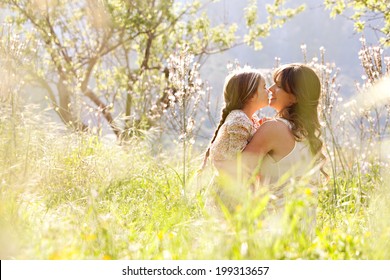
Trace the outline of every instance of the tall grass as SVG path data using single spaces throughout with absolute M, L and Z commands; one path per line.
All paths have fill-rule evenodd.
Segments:
M 1 153 L 1 233 L 0 244 L 1 259 L 299 259 L 378 259 L 389 258 L 388 243 L 390 231 L 388 196 L 389 185 L 375 179 L 375 170 L 364 175 L 365 183 L 338 175 L 337 181 L 339 191 L 336 205 L 332 204 L 332 190 L 324 188 L 320 191 L 316 233 L 314 237 L 302 228 L 299 220 L 304 219 L 308 205 L 313 198 L 311 193 L 306 191 L 304 182 L 293 187 L 302 190 L 299 196 L 295 192 L 283 211 L 277 214 L 268 211 L 269 197 L 242 191 L 242 198 L 232 211 L 217 202 L 209 203 L 211 193 L 207 183 L 208 179 L 198 182 L 191 176 L 186 191 L 182 191 L 180 160 L 172 160 L 169 152 L 156 155 L 151 154 L 150 143 L 136 138 L 129 146 L 108 145 L 94 136 L 82 134 L 70 134 L 47 123 L 43 116 L 29 116 L 27 107 L 22 113 L 28 121 L 19 120 L 15 126 L 8 118 L 2 117 L 0 149 Z M 192 164 L 191 174 L 198 165 Z
M 25 231 L 18 238 L 21 244 L 20 258 L 111 258 L 130 257 L 134 258 L 157 257 L 156 246 L 158 238 L 158 234 L 171 226 L 170 210 L 180 216 L 188 215 L 188 211 L 182 211 L 186 207 L 179 190 L 180 185 L 176 174 L 169 175 L 168 167 L 159 163 L 161 159 L 150 155 L 146 147 L 137 147 L 126 150 L 117 146 L 104 146 L 97 138 L 86 135 L 72 135 L 49 133 L 42 133 L 44 129 L 28 130 L 29 136 L 19 125 L 17 133 L 23 138 L 40 139 L 35 143 L 30 142 L 27 147 L 22 142 L 12 149 L 17 153 L 11 166 L 1 166 L 10 173 L 25 174 L 24 178 L 14 178 L 3 176 L 2 189 L 2 201 L 7 202 L 2 209 L 6 215 L 1 215 L 5 225 L 10 226 L 19 220 Z M 139 248 L 146 251 L 128 251 L 128 247 Z M 181 211 L 176 211 L 178 206 L 182 206 Z M 140 240 L 150 245 L 145 247 Z M 31 171 L 24 173 L 26 169 Z

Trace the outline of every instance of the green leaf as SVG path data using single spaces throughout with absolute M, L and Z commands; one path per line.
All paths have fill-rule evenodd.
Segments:
M 358 21 L 354 23 L 355 30 L 358 32 L 362 32 L 364 30 L 365 26 L 365 22 L 363 21 Z

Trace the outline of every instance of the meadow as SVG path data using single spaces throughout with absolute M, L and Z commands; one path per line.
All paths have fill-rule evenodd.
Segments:
M 94 130 L 87 132 L 75 132 L 61 124 L 52 121 L 47 112 L 23 101 L 17 77 L 11 76 L 2 80 L 0 94 L 0 259 L 73 259 L 77 260 L 92 259 L 114 260 L 123 259 L 155 260 L 244 259 L 390 259 L 390 219 L 389 146 L 390 97 L 388 92 L 390 60 L 381 58 L 382 53 L 379 48 L 369 48 L 362 43 L 361 62 L 367 74 L 351 100 L 343 100 L 338 89 L 338 68 L 325 62 L 323 57 L 307 60 L 305 53 L 306 46 L 302 46 L 304 62 L 315 68 L 321 78 L 323 97 L 320 110 L 323 129 L 324 151 L 328 159 L 326 166 L 330 178 L 318 187 L 318 199 L 307 187 L 305 181 L 286 180 L 290 196 L 283 210 L 277 216 L 267 210 L 272 201 L 271 195 L 251 192 L 243 185 L 236 186 L 234 207 L 228 207 L 216 198 L 211 184 L 213 170 L 209 167 L 199 176 L 197 172 L 201 162 L 204 148 L 200 149 L 194 138 L 190 139 L 189 123 L 195 122 L 194 115 L 187 115 L 187 111 L 202 114 L 199 77 L 193 75 L 193 88 L 181 96 L 182 100 L 171 105 L 171 125 L 177 128 L 177 144 L 165 147 L 154 129 L 134 133 L 123 142 L 108 141 Z M 195 73 L 199 68 L 184 56 L 185 62 L 173 59 L 170 63 L 178 69 L 175 77 L 178 87 L 185 85 L 187 71 L 180 71 L 179 66 L 184 64 Z M 316 226 L 311 233 L 301 227 L 306 217 L 306 210 L 314 202 L 317 206 Z M 10 73 L 2 71 L 2 79 Z M 8 88 L 4 80 L 11 83 Z
M 286 205 L 277 223 L 273 223 L 266 210 L 270 197 L 242 191 L 233 211 L 214 201 L 209 187 L 212 171 L 209 167 L 199 179 L 196 172 L 201 160 L 201 150 L 186 148 L 186 183 L 183 182 L 183 147 L 179 145 L 170 149 L 164 149 L 152 132 L 148 132 L 146 137 L 134 137 L 122 144 L 110 143 L 93 134 L 72 132 L 57 123 L 53 123 L 43 112 L 39 113 L 32 106 L 18 103 L 16 97 L 2 103 L 0 121 L 0 259 L 105 259 L 139 259 L 143 260 L 158 259 L 332 259 L 390 259 L 390 187 L 388 175 L 388 144 L 384 138 L 375 144 L 366 136 L 362 138 L 345 137 L 350 141 L 343 146 L 333 138 L 333 142 L 327 144 L 329 160 L 327 165 L 331 178 L 319 187 L 316 228 L 314 236 L 302 229 L 299 221 L 305 218 L 305 208 L 314 198 L 312 193 L 305 188 L 305 182 L 290 182 L 295 193 Z M 331 135 L 331 131 L 324 129 L 324 137 Z

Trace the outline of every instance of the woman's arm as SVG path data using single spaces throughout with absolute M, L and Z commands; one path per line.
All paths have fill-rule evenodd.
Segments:
M 295 144 L 295 140 L 288 127 L 283 123 L 279 121 L 275 120 L 271 120 L 264 123 L 257 131 L 253 137 L 244 150 L 243 155 L 245 161 L 246 167 L 248 171 L 252 172 L 257 169 L 258 170 L 263 159 L 266 154 L 268 154 L 276 161 L 278 161 L 289 153 L 293 149 Z
M 276 121 L 268 121 L 263 124 L 258 129 L 251 140 L 248 144 L 243 151 L 243 159 L 245 164 L 245 168 L 250 172 L 252 172 L 259 168 L 258 164 L 259 165 L 266 154 L 271 152 L 273 148 L 273 141 L 270 140 L 274 137 L 275 131 L 275 127 Z

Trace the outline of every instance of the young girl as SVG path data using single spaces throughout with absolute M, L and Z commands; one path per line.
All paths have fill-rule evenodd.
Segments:
M 226 77 L 223 91 L 224 95 L 225 106 L 222 111 L 222 117 L 205 155 L 202 168 L 206 165 L 209 155 L 212 162 L 218 171 L 233 169 L 235 156 L 244 149 L 260 125 L 259 120 L 255 114 L 257 110 L 268 105 L 268 91 L 266 87 L 265 80 L 259 72 L 253 69 L 245 69 L 241 70 L 237 70 Z

